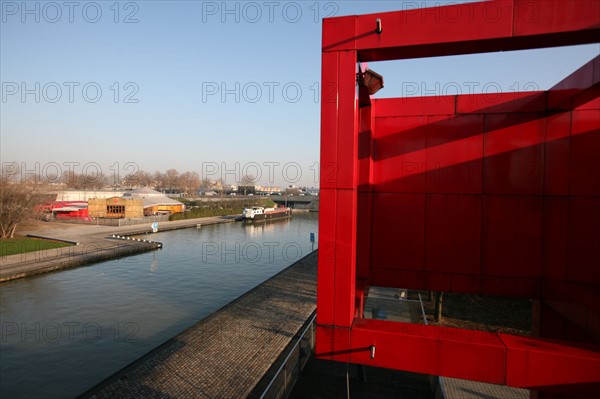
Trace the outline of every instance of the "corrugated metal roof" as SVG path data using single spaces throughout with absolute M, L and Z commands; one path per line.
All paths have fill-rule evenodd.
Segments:
M 155 197 L 154 196 L 150 197 L 144 197 L 143 200 L 144 208 L 153 206 L 162 205 L 183 205 L 182 203 L 173 199 L 163 196 L 159 197 Z
M 151 196 L 157 196 L 164 197 L 164 194 L 150 188 L 144 187 L 146 188 L 143 188 L 132 190 L 126 193 L 127 196 L 136 196 L 140 197 Z

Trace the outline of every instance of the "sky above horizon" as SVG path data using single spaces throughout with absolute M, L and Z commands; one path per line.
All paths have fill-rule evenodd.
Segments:
M 139 169 L 151 172 L 169 169 L 198 172 L 202 177 L 221 178 L 232 184 L 244 174 L 258 175 L 260 184 L 318 186 L 320 118 L 319 92 L 321 45 L 321 21 L 323 17 L 371 13 L 454 3 L 441 1 L 278 1 L 268 2 L 176 1 L 84 2 L 1 1 L 0 72 L 3 93 L 0 105 L 0 155 L 3 162 L 18 161 L 27 170 L 43 174 L 69 170 L 91 174 L 100 169 L 105 175 L 123 177 Z M 448 94 L 465 94 L 471 92 L 546 90 L 600 53 L 598 44 L 572 47 L 374 63 L 369 66 L 385 77 L 385 87 L 376 97 Z

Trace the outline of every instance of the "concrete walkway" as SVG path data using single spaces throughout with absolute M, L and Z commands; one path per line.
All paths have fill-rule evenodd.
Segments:
M 442 378 L 445 391 L 445 398 L 448 399 L 530 399 L 530 391 L 526 389 L 515 388 L 507 386 L 501 385 L 490 384 L 472 381 L 452 378 Z
M 316 284 L 317 252 L 315 251 L 215 313 L 164 344 L 82 396 L 94 398 L 244 398 L 248 396 L 316 309 Z
M 151 233 L 151 224 L 116 227 L 111 226 L 83 225 L 53 222 L 40 224 L 18 231 L 22 235 L 28 235 L 55 240 L 74 242 L 78 245 L 38 251 L 0 257 L 0 282 L 3 282 L 44 273 L 83 265 L 102 260 L 116 258 L 150 250 L 161 248 L 163 244 L 152 241 L 152 233 L 145 237 L 146 241 L 119 240 L 112 238 L 112 235 L 129 235 Z M 159 232 L 184 228 L 195 227 L 200 224 L 205 225 L 234 222 L 236 215 L 229 216 L 192 219 L 159 223 Z

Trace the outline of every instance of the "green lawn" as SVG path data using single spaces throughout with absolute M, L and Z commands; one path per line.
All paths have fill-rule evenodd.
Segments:
M 0 239 L 0 256 L 4 256 L 29 252 L 50 249 L 68 246 L 73 244 L 48 240 L 24 237 L 17 237 L 9 239 Z

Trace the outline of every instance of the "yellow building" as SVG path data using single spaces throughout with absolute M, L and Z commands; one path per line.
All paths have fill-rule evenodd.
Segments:
M 185 205 L 154 190 L 146 188 L 127 192 L 122 197 L 100 198 L 88 199 L 88 213 L 90 217 L 99 218 L 141 218 L 158 214 L 169 214 L 180 213 L 185 210 Z
M 101 218 L 142 218 L 144 215 L 144 208 L 143 199 L 137 198 L 111 197 L 113 198 L 96 198 L 88 200 L 88 214 L 90 217 Z

